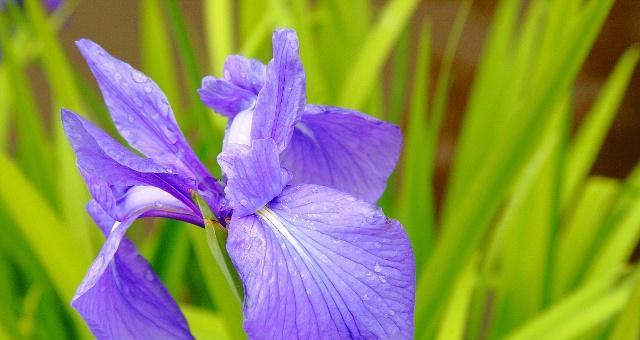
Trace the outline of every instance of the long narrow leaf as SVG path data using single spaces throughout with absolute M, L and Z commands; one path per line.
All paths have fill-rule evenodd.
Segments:
M 393 0 L 387 4 L 376 24 L 371 30 L 342 87 L 342 95 L 340 99 L 340 104 L 347 107 L 358 108 L 368 99 L 372 89 L 376 83 L 383 65 L 389 54 L 392 47 L 402 31 L 415 8 L 418 4 L 418 0 Z

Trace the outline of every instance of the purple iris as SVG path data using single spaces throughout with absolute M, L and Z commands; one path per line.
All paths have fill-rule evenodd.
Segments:
M 401 139 L 398 128 L 354 111 L 331 107 L 306 105 L 304 72 L 299 58 L 297 37 L 292 30 L 277 30 L 273 35 L 274 55 L 268 66 L 254 60 L 232 55 L 225 65 L 224 79 L 205 78 L 200 93 L 205 103 L 231 118 L 218 161 L 224 173 L 224 185 L 216 181 L 196 157 L 180 131 L 165 97 L 153 82 L 127 64 L 112 57 L 94 43 L 84 40 L 77 43 L 96 77 L 114 121 L 121 135 L 145 157 L 138 156 L 80 117 L 63 109 L 64 128 L 78 157 L 78 165 L 93 197 L 87 208 L 108 239 L 72 302 L 98 338 L 191 338 L 185 319 L 150 267 L 123 233 L 139 217 L 169 217 L 203 226 L 201 213 L 190 197 L 196 189 L 218 218 L 230 216 L 226 248 L 244 285 L 244 328 L 251 339 L 326 338 L 412 338 L 415 274 L 413 255 L 407 236 L 399 222 L 387 219 L 373 203 L 381 194 L 398 157 Z

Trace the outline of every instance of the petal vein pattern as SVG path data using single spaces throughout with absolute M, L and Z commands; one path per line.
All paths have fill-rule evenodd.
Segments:
M 178 306 L 166 290 L 149 264 L 138 252 L 133 243 L 123 236 L 113 250 L 117 249 L 110 258 L 103 257 L 104 252 L 99 256 L 76 293 L 71 305 L 80 313 L 95 336 L 100 339 L 136 339 L 140 338 L 163 339 L 192 339 L 188 325 Z M 130 221 L 116 222 L 102 209 L 98 203 L 92 200 L 87 206 L 88 211 L 101 229 L 107 235 L 117 233 L 119 228 Z
M 100 87 L 106 104 L 113 120 L 122 137 L 143 154 L 159 164 L 170 168 L 184 176 L 193 178 L 204 179 L 211 177 L 192 150 L 178 126 L 174 115 L 165 95 L 155 83 L 145 75 L 128 64 L 112 56 L 97 44 L 89 40 L 83 39 L 76 42 L 77 46 L 86 60 Z
M 245 284 L 245 327 L 250 337 L 260 339 L 309 338 L 410 338 L 413 330 L 413 311 L 415 280 L 413 256 L 405 233 L 397 221 L 387 220 L 378 208 L 335 190 L 314 185 L 302 185 L 286 188 L 280 196 L 253 215 L 232 218 L 227 248 Z
M 373 118 L 356 111 L 327 106 L 307 105 L 301 121 L 295 127 L 291 142 L 281 155 L 283 166 L 293 174 L 292 184 L 317 184 L 335 188 L 353 195 L 358 198 L 370 202 L 375 202 L 383 193 L 388 179 L 396 164 L 400 154 L 402 139 L 400 129 L 396 126 Z

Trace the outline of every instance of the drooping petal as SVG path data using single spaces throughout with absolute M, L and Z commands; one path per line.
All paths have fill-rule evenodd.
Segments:
M 277 147 L 274 141 L 270 139 L 253 140 L 252 145 L 230 144 L 223 153 L 218 156 L 218 162 L 227 178 L 227 184 L 225 188 L 226 196 L 234 207 L 234 216 L 242 216 L 253 213 L 270 201 L 280 193 L 289 180 L 289 174 L 280 165 Z
M 198 92 L 204 104 L 221 114 L 232 118 L 238 113 L 251 107 L 254 103 L 256 98 L 255 94 L 234 84 L 231 82 L 223 79 L 219 79 L 211 76 L 208 76 L 202 79 L 202 85 Z
M 190 198 L 189 190 L 195 186 L 178 175 L 172 173 L 173 171 L 157 164 L 151 160 L 142 158 L 121 145 L 101 130 L 80 116 L 67 110 L 62 110 L 61 116 L 65 132 L 76 154 L 78 168 L 85 179 L 92 195 L 109 214 L 115 218 L 121 217 L 116 210 L 118 204 L 117 200 L 132 186 L 151 186 L 156 187 L 175 197 L 195 212 L 199 211 Z
M 121 199 L 122 202 L 118 205 L 119 215 L 124 216 L 121 220 L 115 221 L 106 233 L 107 238 L 97 258 L 92 265 L 88 274 L 81 285 L 78 289 L 77 294 L 81 294 L 88 289 L 92 288 L 102 275 L 115 254 L 130 225 L 139 217 L 148 212 L 156 210 L 160 210 L 181 213 L 188 213 L 189 208 L 169 194 L 155 187 L 132 187 Z
M 264 64 L 258 60 L 237 55 L 231 55 L 227 57 L 224 66 L 224 75 L 225 79 L 238 86 L 241 88 L 251 91 L 254 95 L 257 95 L 264 85 L 266 68 Z
M 145 155 L 161 165 L 172 168 L 184 176 L 195 178 L 206 178 L 211 177 L 190 148 L 178 126 L 171 108 L 164 94 L 156 84 L 145 75 L 128 64 L 108 54 L 102 47 L 91 41 L 83 39 L 76 43 L 94 75 L 102 91 L 104 99 L 114 122 L 120 133 L 130 144 Z
M 360 199 L 370 202 L 375 202 L 385 190 L 387 180 L 395 167 L 400 154 L 402 138 L 400 130 L 397 126 L 376 119 L 355 111 L 334 107 L 308 105 L 301 121 L 296 125 L 291 142 L 281 156 L 283 166 L 293 174 L 292 184 L 318 184 L 334 188 L 351 194 Z
M 234 215 L 230 224 L 227 248 L 244 284 L 245 293 L 244 312 L 245 316 L 244 327 L 251 339 L 278 339 L 289 338 L 312 339 L 408 339 L 412 337 L 415 287 L 415 267 L 410 243 L 402 227 L 397 221 L 387 220 L 379 209 L 372 205 L 330 188 L 313 185 L 301 185 L 286 188 L 281 195 L 256 214 L 242 217 Z
M 80 313 L 95 336 L 100 339 L 148 338 L 157 339 L 192 339 L 187 323 L 178 306 L 166 290 L 149 264 L 137 251 L 134 245 L 124 237 L 117 245 L 109 244 L 109 247 L 115 247 L 112 257 L 105 257 L 104 250 L 95 262 L 73 300 L 72 305 Z M 111 227 L 115 222 L 94 200 L 87 205 L 88 211 L 105 234 L 109 235 Z M 116 228 L 122 228 L 123 224 L 131 222 L 127 219 Z M 121 238 L 119 230 L 114 230 Z
M 304 71 L 300 58 L 298 41 L 295 31 L 285 29 L 275 30 L 273 37 L 273 60 L 268 64 L 264 86 L 258 95 L 253 116 L 251 135 L 253 139 L 274 138 L 280 151 L 284 150 L 288 144 L 295 125 L 299 120 L 305 105 L 306 97 L 306 87 Z

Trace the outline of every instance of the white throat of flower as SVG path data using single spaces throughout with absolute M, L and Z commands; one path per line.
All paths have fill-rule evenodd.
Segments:
M 265 222 L 277 230 L 288 243 L 291 244 L 300 256 L 308 256 L 306 250 L 284 224 L 281 218 L 275 213 L 270 209 L 265 206 L 257 211 L 256 214 Z

